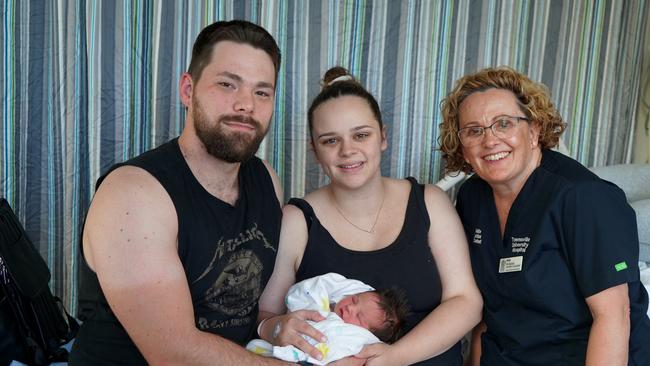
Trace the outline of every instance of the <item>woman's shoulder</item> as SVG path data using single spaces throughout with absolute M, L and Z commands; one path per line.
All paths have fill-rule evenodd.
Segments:
M 305 217 L 310 218 L 315 218 L 319 215 L 323 215 L 323 207 L 329 203 L 329 197 L 325 186 L 307 194 L 301 198 L 293 198 L 289 200 L 288 204 L 284 206 L 283 213 L 285 215 L 289 215 L 290 220 L 298 219 L 304 221 Z
M 434 193 L 431 193 L 436 195 L 441 194 L 445 195 L 444 191 L 437 186 L 433 184 L 429 183 L 424 183 L 419 181 L 413 177 L 408 177 L 403 179 L 387 178 L 383 178 L 386 180 L 397 186 L 399 186 L 401 190 L 409 190 L 413 187 L 422 187 L 425 192 L 430 191 Z
M 579 184 L 583 182 L 587 182 L 599 180 L 597 176 L 578 161 L 570 157 L 558 152 L 550 150 L 544 150 L 542 159 L 539 170 L 553 176 L 557 179 L 561 179 L 569 183 L 575 183 Z
M 315 190 L 305 195 L 301 200 L 304 201 L 312 207 L 318 206 L 329 199 L 328 194 L 328 184 Z
M 396 194 L 402 194 L 406 192 L 410 192 L 411 189 L 414 184 L 411 182 L 415 182 L 415 185 L 419 185 L 416 180 L 407 178 L 402 179 L 383 177 L 383 181 L 385 186 L 389 188 L 389 193 Z
M 393 197 L 397 197 L 401 200 L 406 199 L 413 193 L 422 192 L 424 196 L 424 200 L 427 201 L 437 202 L 441 201 L 445 202 L 450 200 L 445 192 L 437 186 L 433 184 L 419 182 L 414 178 L 410 177 L 404 179 L 384 178 L 384 183 L 389 195 Z
M 409 178 L 398 180 L 399 181 L 410 189 L 410 187 L 422 189 L 424 196 L 425 201 L 431 201 L 429 200 L 438 201 L 442 200 L 445 201 L 449 199 L 446 193 L 442 189 L 435 185 L 430 183 L 422 183 L 418 182 L 415 178 L 409 177 Z
M 428 183 L 420 184 L 416 185 L 413 189 L 422 187 L 422 199 L 426 207 L 426 211 L 430 215 L 434 213 L 446 212 L 453 210 L 453 206 L 449 197 L 446 192 L 439 187 L 433 184 Z M 412 182 L 416 182 L 413 179 Z
M 407 202 L 408 202 L 413 189 L 420 189 L 418 185 L 414 185 L 407 179 L 403 179 L 387 178 L 382 178 L 386 196 L 385 200 L 384 209 L 398 211 L 405 211 Z

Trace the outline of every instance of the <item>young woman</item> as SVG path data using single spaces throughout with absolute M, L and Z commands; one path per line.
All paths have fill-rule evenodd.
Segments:
M 307 278 L 332 272 L 363 281 L 376 288 L 398 287 L 405 291 L 413 311 L 406 324 L 407 334 L 391 346 L 383 344 L 367 346 L 356 358 L 345 360 L 351 364 L 384 365 L 460 365 L 462 361 L 459 340 L 479 321 L 482 302 L 471 272 L 466 241 L 459 219 L 448 197 L 437 187 L 419 184 L 413 179 L 393 179 L 382 176 L 380 170 L 381 153 L 387 148 L 386 132 L 376 100 L 344 68 L 336 67 L 328 71 L 323 78 L 323 89 L 312 103 L 308 115 L 312 146 L 316 157 L 331 183 L 309 194 L 302 199 L 292 199 L 284 209 L 278 254 L 273 275 L 261 298 L 260 305 L 262 322 L 258 328 L 261 337 L 276 345 L 292 344 L 316 357 L 320 352 L 305 340 L 304 334 L 321 342 L 323 336 L 306 324 L 305 319 L 320 320 L 318 313 L 301 311 L 283 315 L 285 309 L 283 297 L 290 285 Z

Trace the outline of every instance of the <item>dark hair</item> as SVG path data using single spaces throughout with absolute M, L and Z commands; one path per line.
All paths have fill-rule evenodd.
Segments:
M 556 146 L 566 126 L 550 98 L 548 90 L 543 84 L 533 81 L 523 74 L 511 68 L 503 66 L 495 68 L 487 68 L 465 76 L 457 81 L 454 88 L 441 103 L 442 121 L 440 128 L 440 149 L 446 162 L 446 172 L 461 171 L 468 173 L 472 171 L 471 166 L 465 161 L 458 136 L 460 105 L 471 94 L 492 89 L 500 89 L 507 90 L 513 93 L 517 100 L 518 105 L 532 124 L 537 124 L 540 128 L 539 144 L 542 149 L 549 149 Z
M 316 108 L 323 103 L 331 99 L 347 95 L 360 97 L 366 100 L 374 115 L 379 124 L 380 130 L 384 127 L 379 106 L 375 98 L 351 75 L 347 69 L 339 66 L 332 67 L 325 73 L 321 82 L 322 87 L 321 91 L 312 102 L 308 111 L 308 124 L 310 136 L 312 135 L 313 125 L 313 115 Z
M 404 334 L 404 326 L 406 319 L 410 314 L 410 307 L 408 304 L 405 293 L 400 289 L 394 287 L 392 288 L 379 290 L 375 291 L 379 298 L 378 304 L 385 314 L 385 319 L 381 328 L 377 329 L 370 329 L 370 331 L 382 341 L 389 344 L 397 341 Z
M 262 27 L 250 22 L 241 20 L 233 20 L 231 21 L 218 21 L 207 26 L 200 32 L 195 41 L 193 46 L 192 55 L 188 71 L 194 81 L 198 81 L 204 68 L 211 60 L 214 45 L 221 41 L 230 41 L 241 44 L 246 44 L 258 49 L 261 49 L 269 55 L 274 65 L 277 80 L 281 59 L 281 54 L 277 44 L 272 36 Z

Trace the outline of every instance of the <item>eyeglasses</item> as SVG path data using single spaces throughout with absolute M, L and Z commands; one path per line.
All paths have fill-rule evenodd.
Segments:
M 499 138 L 507 138 L 512 136 L 516 129 L 520 120 L 528 121 L 528 118 L 524 117 L 502 115 L 502 116 L 497 117 L 496 121 L 489 126 L 485 127 L 481 126 L 470 126 L 458 130 L 457 134 L 462 145 L 468 147 L 476 146 L 482 142 L 486 133 L 485 129 L 490 129 L 495 136 Z

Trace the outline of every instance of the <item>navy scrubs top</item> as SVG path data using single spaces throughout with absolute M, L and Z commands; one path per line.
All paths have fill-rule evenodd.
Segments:
M 499 222 L 491 187 L 476 174 L 462 185 L 457 198 L 457 208 L 467 236 L 474 275 L 484 299 L 483 319 L 488 327 L 482 338 L 481 365 L 584 365 L 592 318 L 585 298 L 617 285 L 628 283 L 631 313 L 630 365 L 650 365 L 650 320 L 647 315 L 648 295 L 639 280 L 638 262 L 639 244 L 634 210 L 627 204 L 623 191 L 613 184 L 600 179 L 573 159 L 549 150 L 544 150 L 541 164 L 529 177 L 510 210 L 502 239 Z

